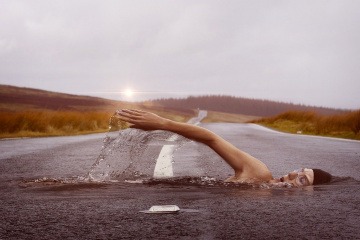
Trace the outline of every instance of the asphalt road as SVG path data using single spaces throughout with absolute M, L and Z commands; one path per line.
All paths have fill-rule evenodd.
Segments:
M 173 178 L 162 180 L 149 180 L 142 183 L 124 182 L 124 169 L 133 180 L 152 177 L 158 156 L 163 144 L 174 144 L 165 141 L 169 134 L 156 133 L 135 147 L 129 144 L 144 137 L 115 142 L 111 153 L 103 161 L 113 181 L 103 183 L 95 182 L 88 182 L 84 180 L 102 150 L 104 134 L 99 134 L 77 137 L 66 137 L 8 140 L 0 141 L 0 202 L 0 239 L 290 239 L 360 239 L 360 206 L 360 142 L 277 133 L 255 125 L 218 123 L 201 125 L 219 134 L 237 146 L 265 162 L 277 177 L 299 167 L 322 168 L 336 176 L 336 181 L 328 185 L 307 187 L 299 189 L 285 188 L 270 188 L 246 185 L 225 185 L 220 181 L 232 173 L 230 168 L 214 153 L 205 146 L 196 143 L 178 140 L 183 146 L 175 151 L 172 160 Z M 181 212 L 177 214 L 146 214 L 138 211 L 149 209 L 153 205 L 165 204 L 176 204 L 182 209 L 194 209 L 198 212 Z M 136 157 L 126 159 L 129 154 Z

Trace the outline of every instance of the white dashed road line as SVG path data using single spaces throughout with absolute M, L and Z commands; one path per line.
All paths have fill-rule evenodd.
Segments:
M 173 165 L 172 167 L 173 157 L 174 152 L 176 149 L 176 145 L 164 145 L 161 150 L 159 155 L 156 161 L 156 163 L 153 176 L 155 178 L 166 178 L 173 177 L 174 173 L 173 172 Z M 198 116 L 189 120 L 188 123 L 194 124 L 195 125 L 199 124 L 202 119 L 204 119 L 207 115 L 207 111 L 199 110 L 198 115 Z M 175 135 L 173 135 L 166 140 L 168 141 L 173 141 L 177 140 L 178 136 L 178 135 L 173 134 Z

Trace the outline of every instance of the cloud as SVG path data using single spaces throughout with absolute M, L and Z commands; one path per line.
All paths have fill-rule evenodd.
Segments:
M 360 2 L 348 0 L 284 1 L 159 1 L 134 0 L 130 1 L 44 1 L 13 1 L 3 1 L 0 11 L 0 83 L 20 85 L 74 93 L 123 91 L 127 86 L 139 91 L 153 93 L 142 97 L 161 97 L 160 91 L 168 96 L 185 96 L 189 94 L 222 94 L 296 102 L 315 105 L 358 108 L 360 100 L 355 90 L 360 88 L 358 61 L 360 54 L 359 16 L 357 12 Z

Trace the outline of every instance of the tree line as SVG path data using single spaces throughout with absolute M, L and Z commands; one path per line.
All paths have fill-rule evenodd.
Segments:
M 248 115 L 264 117 L 277 115 L 284 112 L 293 110 L 300 111 L 312 111 L 324 115 L 329 115 L 343 113 L 347 110 L 310 106 L 283 102 L 279 102 L 267 100 L 261 100 L 246 98 L 222 95 L 206 95 L 204 96 L 190 96 L 186 98 L 165 98 L 142 102 L 144 104 L 148 104 L 171 108 L 174 109 L 199 109 L 213 111 Z

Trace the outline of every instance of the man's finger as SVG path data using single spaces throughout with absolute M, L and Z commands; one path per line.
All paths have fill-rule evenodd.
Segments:
M 131 111 L 127 110 L 122 110 L 124 111 L 119 111 L 118 114 L 120 117 L 124 117 L 128 119 L 135 119 L 139 117 L 141 115 L 137 114 L 133 114 Z
M 121 114 L 120 116 L 119 114 L 119 119 L 124 121 L 127 122 L 134 124 L 135 124 L 137 120 L 131 117 L 129 117 L 125 115 Z
M 132 109 L 132 111 L 133 111 L 140 114 L 146 113 L 147 112 L 137 109 Z
M 139 111 L 141 110 L 128 109 L 124 109 L 119 112 L 120 113 L 127 113 L 135 116 L 139 116 L 143 114 L 145 112 Z

